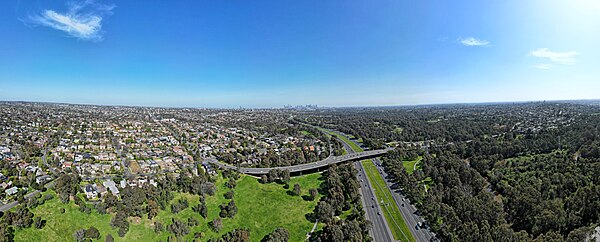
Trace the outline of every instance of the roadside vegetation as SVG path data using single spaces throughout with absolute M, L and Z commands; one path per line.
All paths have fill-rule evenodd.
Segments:
M 400 212 L 394 200 L 390 190 L 385 183 L 384 179 L 378 171 L 371 159 L 360 161 L 367 174 L 369 180 L 373 187 L 376 196 L 379 201 L 380 206 L 382 206 L 383 214 L 389 225 L 395 239 L 403 241 L 415 241 L 415 240 Z M 354 152 L 360 152 L 364 151 L 361 147 L 347 137 L 326 129 L 320 128 L 318 129 L 322 131 L 339 138 L 344 142 L 349 145 Z
M 403 241 L 415 241 L 415 240 L 400 212 L 394 200 L 392 195 L 383 178 L 377 170 L 377 168 L 371 160 L 365 160 L 361 162 L 372 185 L 379 203 L 382 208 L 385 217 L 395 239 Z
M 371 241 L 372 239 L 369 234 L 370 223 L 366 220 L 365 213 L 362 207 L 360 191 L 360 184 L 356 175 L 357 171 L 352 164 L 345 164 L 338 166 L 334 165 L 329 167 L 327 171 L 323 173 L 324 180 L 321 189 L 326 196 L 321 197 L 317 206 L 311 215 L 311 219 L 324 223 L 323 228 L 310 237 L 310 241 L 320 242 L 337 241 Z

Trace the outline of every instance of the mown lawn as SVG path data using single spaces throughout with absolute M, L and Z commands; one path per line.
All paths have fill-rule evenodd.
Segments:
M 77 206 L 72 202 L 65 204 L 61 203 L 52 191 L 47 192 L 54 194 L 55 198 L 32 210 L 35 215 L 47 220 L 46 226 L 40 230 L 33 228 L 19 230 L 15 232 L 15 241 L 73 241 L 73 234 L 76 230 L 93 226 L 99 230 L 101 235 L 100 241 L 104 241 L 106 235 L 110 233 L 117 241 L 163 241 L 174 234 L 165 231 L 158 234 L 154 232 L 153 227 L 155 220 L 166 226 L 172 223 L 173 218 L 187 222 L 188 218 L 193 217 L 199 221 L 200 225 L 190 229 L 190 233 L 185 237 L 185 241 L 192 241 L 195 231 L 204 233 L 203 241 L 217 237 L 236 228 L 249 228 L 252 241 L 259 241 L 266 235 L 278 227 L 287 228 L 290 234 L 290 241 L 303 241 L 306 237 L 306 233 L 312 229 L 313 223 L 307 220 L 305 215 L 311 213 L 316 205 L 318 198 L 313 201 L 305 201 L 299 196 L 288 195 L 296 182 L 302 186 L 302 195 L 308 195 L 308 188 L 319 188 L 321 174 L 311 174 L 290 179 L 290 189 L 284 189 L 282 184 L 260 184 L 256 178 L 244 175 L 238 180 L 234 199 L 238 209 L 237 215 L 233 218 L 223 219 L 223 228 L 218 234 L 208 227 L 208 222 L 219 216 L 219 205 L 230 201 L 223 196 L 229 189 L 224 186 L 225 180 L 221 177 L 216 183 L 218 192 L 213 196 L 207 198 L 208 218 L 204 219 L 192 211 L 192 206 L 199 204 L 199 196 L 185 193 L 175 193 L 174 202 L 181 198 L 186 198 L 190 206 L 177 214 L 171 213 L 169 205 L 166 211 L 160 211 L 156 218 L 149 220 L 145 215 L 137 225 L 131 221 L 129 231 L 124 238 L 118 237 L 117 230 L 110 226 L 111 215 L 101 215 L 94 211 L 89 215 L 79 211 Z M 60 214 L 60 208 L 65 208 L 66 213 Z
M 404 161 L 402 163 L 404 167 L 408 174 L 412 174 L 414 172 L 415 168 L 416 167 L 416 169 L 420 169 L 420 164 L 417 163 L 421 162 L 422 158 L 420 155 L 418 158 L 414 160 Z M 415 167 L 415 163 L 416 165 Z

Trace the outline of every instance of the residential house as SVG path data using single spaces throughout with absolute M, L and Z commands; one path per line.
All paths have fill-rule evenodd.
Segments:
M 16 187 L 12 187 L 10 188 L 6 190 L 5 189 L 5 193 L 9 196 L 11 196 L 17 193 L 19 189 Z
M 108 181 L 104 181 L 103 184 L 112 194 L 116 196 L 117 195 L 119 194 L 119 191 L 117 187 L 115 182 L 111 180 L 106 180 Z
M 36 183 L 38 184 L 42 184 L 47 182 L 51 180 L 51 177 L 48 175 L 44 175 L 36 177 Z
M 84 188 L 84 192 L 87 198 L 89 199 L 93 199 L 97 198 L 98 192 L 96 186 L 91 184 L 86 184 Z

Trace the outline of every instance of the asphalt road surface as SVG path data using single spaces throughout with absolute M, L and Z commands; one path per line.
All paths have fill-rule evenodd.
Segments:
M 396 191 L 392 188 L 394 184 L 389 181 L 382 165 L 380 160 L 376 158 L 371 159 L 377 167 L 377 170 L 384 179 L 388 188 L 392 191 L 392 195 L 394 200 L 398 207 L 406 223 L 414 237 L 416 241 L 431 241 L 435 240 L 435 236 L 432 232 L 425 228 L 416 226 L 420 222 L 425 224 L 425 220 L 417 214 L 417 210 L 403 195 Z M 349 139 L 353 142 L 360 147 L 362 147 L 362 144 L 356 141 L 357 140 Z M 350 146 L 341 140 L 345 148 L 351 150 Z M 341 135 L 346 135 L 339 132 L 333 131 Z
M 377 199 L 374 194 L 374 192 L 365 172 L 360 162 L 356 161 L 354 165 L 358 172 L 357 176 L 360 183 L 361 190 L 360 191 L 362 199 L 363 207 L 366 213 L 367 220 L 371 221 L 373 225 L 371 229 L 371 235 L 374 241 L 378 242 L 381 241 L 383 242 L 394 241 L 393 236 L 385 219 L 382 212 Z M 345 148 L 350 155 L 355 152 L 345 143 L 343 143 Z
M 425 224 L 425 220 L 416 214 L 417 209 L 401 194 L 393 190 L 392 187 L 393 183 L 390 182 L 386 179 L 385 180 L 388 187 L 392 190 L 392 194 L 395 201 L 403 217 L 411 232 L 417 241 L 431 241 L 434 237 L 433 233 L 425 228 L 418 228 L 418 230 L 416 225 L 420 222 Z M 377 166 L 377 170 L 385 179 L 387 176 L 379 160 L 374 158 L 373 160 Z
M 267 174 L 270 170 L 275 169 L 288 170 L 293 173 L 314 170 L 318 168 L 326 167 L 330 165 L 349 161 L 365 159 L 383 155 L 392 149 L 381 149 L 379 150 L 374 150 L 357 153 L 349 153 L 348 155 L 338 156 L 331 156 L 325 159 L 316 162 L 301 164 L 290 166 L 279 167 L 265 168 L 239 168 L 239 172 L 247 174 L 258 175 Z M 208 158 L 204 160 L 223 168 L 238 170 L 236 166 L 221 163 L 213 158 Z
M 377 170 L 384 179 L 388 188 L 392 191 L 392 195 L 394 200 L 398 207 L 406 223 L 414 237 L 416 241 L 432 241 L 435 237 L 433 233 L 427 229 L 422 227 L 418 228 L 417 224 L 420 222 L 425 224 L 425 220 L 417 214 L 417 210 L 403 195 L 396 191 L 392 188 L 394 184 L 389 181 L 380 160 L 376 158 L 371 159 L 377 167 Z M 363 145 L 355 140 L 350 140 L 359 146 Z
M 14 201 L 10 202 L 1 206 L 0 207 L 0 211 L 3 212 L 7 211 L 16 206 L 19 204 L 17 201 Z M 24 195 L 25 200 L 26 200 L 33 196 L 41 192 L 38 190 L 36 190 Z M 52 181 L 48 183 L 44 186 L 48 189 L 52 188 L 54 185 L 54 181 Z

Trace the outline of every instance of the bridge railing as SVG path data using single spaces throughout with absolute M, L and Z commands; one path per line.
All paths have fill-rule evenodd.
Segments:
M 275 169 L 284 170 L 288 170 L 291 172 L 300 172 L 312 170 L 328 166 L 332 164 L 336 164 L 349 161 L 360 159 L 365 159 L 370 157 L 382 155 L 388 152 L 394 148 L 386 148 L 388 149 L 373 150 L 339 156 L 334 156 L 315 162 L 309 163 L 290 166 L 281 167 L 261 168 L 240 168 L 227 164 L 221 163 L 214 159 L 206 159 L 205 161 L 218 166 L 221 168 L 234 169 L 246 174 L 267 174 L 271 170 Z

